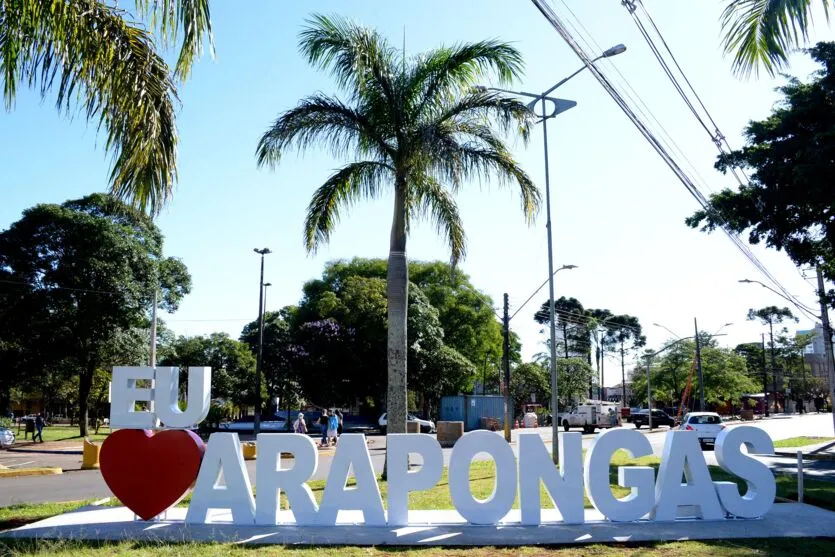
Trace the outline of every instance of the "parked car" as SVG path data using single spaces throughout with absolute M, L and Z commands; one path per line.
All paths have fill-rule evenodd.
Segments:
M 0 427 L 0 448 L 7 448 L 15 443 L 15 436 L 14 432 L 10 429 L 4 427 Z
M 413 415 L 409 414 L 407 418 L 408 422 L 416 422 L 419 424 L 421 433 L 435 433 L 435 423 L 430 420 L 423 420 Z M 387 430 L 387 413 L 383 413 L 379 418 L 378 423 L 381 433 L 386 434 Z
M 700 444 L 704 449 L 707 444 L 713 446 L 718 435 L 725 427 L 721 417 L 717 413 L 711 412 L 693 412 L 687 414 L 682 421 L 680 428 L 681 430 L 694 431 L 697 433 Z
M 661 409 L 652 409 L 652 427 L 667 426 L 672 429 L 676 426 L 675 419 Z M 646 409 L 641 409 L 632 414 L 632 422 L 637 430 L 644 426 L 649 426 L 649 411 Z

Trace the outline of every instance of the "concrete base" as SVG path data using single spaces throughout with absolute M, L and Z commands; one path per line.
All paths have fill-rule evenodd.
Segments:
M 141 540 L 235 542 L 251 544 L 360 545 L 420 545 L 498 546 L 718 539 L 792 537 L 835 537 L 835 513 L 808 505 L 789 503 L 775 505 L 765 518 L 757 520 L 704 521 L 696 519 L 663 522 L 613 523 L 605 520 L 595 511 L 586 511 L 586 525 L 570 525 L 554 522 L 559 517 L 554 510 L 546 510 L 543 525 L 538 527 L 520 526 L 518 510 L 512 512 L 497 526 L 475 526 L 466 524 L 456 511 L 410 511 L 410 527 L 363 527 L 361 513 L 342 511 L 335 527 L 296 527 L 288 510 L 281 513 L 279 526 L 236 526 L 228 522 L 232 518 L 223 512 L 212 515 L 212 524 L 184 525 L 185 508 L 171 509 L 163 519 L 149 522 L 135 520 L 131 511 L 121 507 L 88 507 L 1 533 L 0 537 L 23 538 L 103 540 Z

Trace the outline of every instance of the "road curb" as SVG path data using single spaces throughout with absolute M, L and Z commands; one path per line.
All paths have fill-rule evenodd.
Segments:
M 835 455 L 831 454 L 809 453 L 803 452 L 803 460 L 822 460 L 835 461 Z M 777 456 L 784 457 L 797 458 L 797 452 L 783 451 L 776 451 L 773 453 Z
M 0 478 L 35 476 L 59 475 L 63 474 L 63 468 L 54 467 L 52 468 L 33 468 L 11 469 L 4 469 L 0 470 Z
M 26 453 L 55 454 L 53 455 L 80 455 L 84 454 L 82 450 L 58 450 L 40 449 L 18 448 L 9 448 L 5 450 L 9 452 Z

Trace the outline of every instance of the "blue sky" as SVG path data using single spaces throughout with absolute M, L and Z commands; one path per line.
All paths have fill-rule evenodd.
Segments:
M 580 63 L 531 3 L 493 0 L 470 3 L 429 0 L 424 2 L 212 2 L 217 58 L 203 57 L 190 80 L 181 86 L 179 180 L 174 199 L 157 220 L 166 236 L 166 253 L 183 258 L 193 275 L 194 289 L 176 314 L 163 316 L 176 333 L 192 335 L 224 330 L 234 336 L 257 312 L 258 259 L 251 248 L 267 246 L 275 252 L 267 258 L 268 310 L 298 302 L 303 282 L 320 274 L 325 261 L 339 258 L 387 256 L 391 197 L 355 207 L 338 227 L 330 245 L 311 257 L 302 248 L 302 217 L 313 189 L 343 162 L 322 151 L 288 155 L 275 173 L 255 168 L 255 143 L 268 124 L 307 93 L 337 91 L 330 77 L 309 68 L 297 53 L 297 35 L 310 11 L 347 15 L 382 32 L 411 53 L 450 43 L 494 37 L 514 43 L 524 54 L 527 70 L 518 88 L 540 92 L 579 67 Z M 683 222 L 698 206 L 587 71 L 558 90 L 558 96 L 578 101 L 578 106 L 549 123 L 555 265 L 574 264 L 579 268 L 557 274 L 556 294 L 576 297 L 585 305 L 639 316 L 652 347 L 659 347 L 670 335 L 651 323 L 660 322 L 681 335 L 692 334 L 694 315 L 704 330 L 714 331 L 728 321 L 726 344 L 758 340 L 761 326 L 744 321 L 748 308 L 784 303 L 760 287 L 736 283 L 741 278 L 761 279 L 728 239 L 719 234 L 707 235 L 687 228 Z M 24 89 L 12 112 L 0 115 L 0 160 L 4 192 L 0 209 L 0 228 L 18 220 L 22 210 L 40 202 L 58 202 L 106 189 L 109 164 L 102 137 L 80 117 L 70 121 L 58 114 L 51 103 Z M 778 96 L 773 90 L 781 81 L 763 78 L 744 81 L 733 77 L 719 47 L 721 1 L 647 0 L 646 4 L 700 95 L 733 146 L 741 145 L 740 131 L 749 120 L 765 117 Z M 499 306 L 503 291 L 510 294 L 512 312 L 547 276 L 544 213 L 531 228 L 524 224 L 515 191 L 474 183 L 457 196 L 470 242 L 462 268 Z M 624 42 L 629 51 L 611 60 L 650 109 L 714 192 L 733 183 L 713 169 L 716 149 L 672 89 L 620 2 L 565 0 L 601 48 Z M 814 303 L 814 290 L 783 254 L 755 247 L 754 251 L 781 282 L 808 304 Z M 448 259 L 448 251 L 431 226 L 419 225 L 412 231 L 408 249 L 411 259 Z M 544 349 L 540 329 L 531 316 L 548 291 L 544 292 L 511 322 L 522 338 L 526 357 Z M 536 130 L 529 145 L 514 144 L 517 158 L 540 186 L 544 184 L 541 128 Z M 803 77 L 815 68 L 803 55 L 793 58 L 792 73 Z M 814 40 L 833 40 L 835 35 L 820 16 Z M 561 0 L 553 0 L 558 13 L 568 14 Z M 807 319 L 798 328 L 811 328 Z

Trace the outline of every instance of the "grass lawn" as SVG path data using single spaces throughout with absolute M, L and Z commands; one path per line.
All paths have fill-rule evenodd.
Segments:
M 835 437 L 817 437 L 801 436 L 775 441 L 774 444 L 774 448 L 788 448 L 801 447 L 834 441 L 835 441 Z
M 695 541 L 647 544 L 581 545 L 558 547 L 514 547 L 510 548 L 480 547 L 453 549 L 438 548 L 358 547 L 296 547 L 274 546 L 241 546 L 230 544 L 163 544 L 132 542 L 106 543 L 87 543 L 67 541 L 6 541 L 0 540 L 0 555 L 65 557 L 146 556 L 156 555 L 186 557 L 242 556 L 297 557 L 516 557 L 571 557 L 579 555 L 590 557 L 751 557 L 772 556 L 777 557 L 812 556 L 816 557 L 835 554 L 835 541 L 823 539 L 759 539 L 754 540 L 714 541 L 699 542 Z
M 805 539 L 801 541 L 788 539 L 658 543 L 652 544 L 627 544 L 560 547 L 481 548 L 459 549 L 425 548 L 419 549 L 407 548 L 301 547 L 263 546 L 256 549 L 226 544 L 160 544 L 135 542 L 101 543 L 37 540 L 0 540 L 0 555 L 41 556 L 49 555 L 58 557 L 73 555 L 97 557 L 124 555 L 167 555 L 207 557 L 217 555 L 252 555 L 255 550 L 259 555 L 295 557 L 330 556 L 380 556 L 461 557 L 560 556 L 578 555 L 591 556 L 667 557 L 672 556 L 697 557 L 717 556 L 726 557 L 761 556 L 835 555 L 835 540 Z M 0 509 L 0 530 L 14 527 L 86 505 L 87 501 L 70 503 L 19 505 Z M 446 471 L 434 489 L 410 494 L 409 508 L 432 509 L 454 509 L 449 493 Z M 476 461 L 471 468 L 471 488 L 475 497 L 486 498 L 492 492 L 495 478 L 493 461 Z M 835 484 L 805 479 L 805 501 L 835 511 Z M 616 485 L 618 466 L 628 464 L 658 466 L 660 460 L 655 456 L 630 461 L 621 451 L 613 458 L 610 475 L 613 492 L 620 497 L 627 494 L 628 490 Z M 777 476 L 777 497 L 796 499 L 796 480 L 788 476 Z M 324 481 L 311 481 L 310 486 L 316 499 L 320 501 L 324 491 Z M 713 480 L 736 480 L 717 467 L 710 467 Z M 551 504 L 543 488 L 541 492 L 541 505 L 547 509 Z M 385 505 L 387 484 L 380 480 L 379 485 Z M 287 509 L 287 503 L 282 495 L 282 507 Z M 188 504 L 188 497 L 181 505 Z M 587 498 L 586 507 L 591 506 Z
M 55 441 L 71 441 L 76 440 L 80 442 L 82 439 L 79 433 L 79 426 L 75 425 L 71 426 L 67 425 L 55 425 L 44 427 L 42 434 L 44 442 Z M 89 433 L 88 438 L 92 441 L 103 441 L 111 431 L 107 428 L 99 428 L 99 434 L 93 434 L 94 428 L 89 428 Z M 20 433 L 17 433 L 17 425 L 12 428 L 18 438 L 18 442 L 23 442 L 24 433 L 22 427 Z M 27 442 L 32 438 L 30 434 L 26 440 Z

